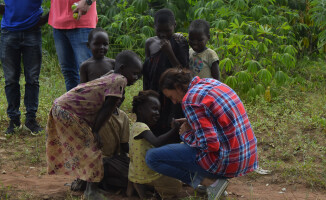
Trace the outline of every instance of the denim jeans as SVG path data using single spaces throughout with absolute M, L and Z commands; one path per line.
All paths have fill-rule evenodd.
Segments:
M 172 177 L 180 180 L 185 183 L 190 185 L 195 188 L 196 188 L 205 177 L 215 179 L 224 177 L 210 173 L 205 170 L 197 163 L 196 159 L 197 149 L 191 147 L 186 144 L 169 144 L 161 147 L 149 149 L 146 154 L 146 162 L 148 166 L 153 170 L 164 175 Z
M 93 29 L 89 28 L 65 29 L 57 29 L 53 28 L 53 33 L 56 50 L 61 68 L 65 81 L 66 89 L 68 91 L 76 86 L 80 83 L 79 69 L 82 62 L 86 60 L 92 56 L 90 49 L 87 47 L 88 37 L 89 32 Z
M 20 86 L 19 82 L 21 71 L 21 60 L 23 65 L 25 80 L 25 89 L 24 102 L 26 109 L 26 120 L 35 119 L 38 107 L 39 87 L 39 77 L 42 60 L 42 40 L 40 27 L 21 31 L 9 31 L 5 29 L 1 29 L 1 42 L 0 46 L 1 54 L 1 60 L 3 68 L 5 80 L 5 92 L 8 104 L 7 113 L 11 120 L 19 120 L 21 114 L 19 110 L 21 93 L 20 92 Z

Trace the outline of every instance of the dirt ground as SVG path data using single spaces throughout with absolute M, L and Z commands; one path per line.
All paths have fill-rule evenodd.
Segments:
M 16 170 L 12 170 L 9 162 L 8 165 L 2 166 L 0 177 L 0 199 L 35 199 L 70 199 L 79 194 L 72 194 L 69 189 L 69 185 L 73 179 L 73 178 L 65 176 L 40 175 L 44 172 L 44 167 L 35 167 L 21 166 L 18 171 Z M 258 200 L 258 199 L 265 200 L 281 200 L 285 199 L 294 200 L 326 200 L 326 191 L 313 191 L 299 184 L 286 185 L 281 183 L 271 183 L 273 179 L 273 175 L 257 175 L 255 179 L 246 177 L 243 177 L 231 179 L 227 191 L 228 195 L 223 199 Z M 194 190 L 187 186 L 183 186 L 182 190 L 178 196 L 178 199 L 192 196 L 192 199 L 204 199 L 194 193 Z M 125 199 L 138 199 L 136 196 L 132 198 L 127 198 L 122 190 L 117 192 L 111 192 L 107 194 L 112 200 Z M 5 193 L 10 196 L 5 197 Z

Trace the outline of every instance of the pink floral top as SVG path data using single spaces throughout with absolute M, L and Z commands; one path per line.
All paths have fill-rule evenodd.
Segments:
M 80 84 L 63 95 L 55 100 L 54 104 L 59 106 L 63 109 L 78 116 L 79 118 L 83 119 L 92 127 L 98 112 L 101 108 L 105 100 L 105 97 L 110 96 L 122 97 L 124 89 L 127 84 L 127 79 L 122 75 L 111 72 L 107 75 L 89 82 Z

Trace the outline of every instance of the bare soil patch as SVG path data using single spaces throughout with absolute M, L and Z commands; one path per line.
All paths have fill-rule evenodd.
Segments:
M 42 174 L 44 170 L 44 167 L 36 167 L 20 166 L 18 170 L 12 170 L 10 163 L 10 161 L 1 167 L 0 182 L 0 199 L 59 199 L 81 199 L 83 194 L 71 193 L 69 185 L 73 179 L 73 177 L 50 175 Z M 300 184 L 293 184 L 289 185 L 281 183 L 273 183 L 273 175 L 259 175 L 254 178 L 250 177 L 243 177 L 231 179 L 227 190 L 228 196 L 223 199 L 237 199 L 250 200 L 255 199 L 268 200 L 287 199 L 326 200 L 326 191 L 314 191 Z M 202 196 L 197 195 L 192 188 L 187 186 L 184 186 L 178 197 L 180 199 L 188 197 L 192 197 L 192 199 L 206 199 Z M 124 191 L 111 191 L 107 194 L 112 200 L 125 199 L 139 199 L 136 197 L 128 198 L 124 195 Z

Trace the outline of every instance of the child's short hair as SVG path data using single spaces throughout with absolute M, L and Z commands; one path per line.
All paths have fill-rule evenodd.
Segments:
M 116 56 L 115 61 L 115 67 L 119 67 L 122 65 L 120 64 L 126 65 L 131 64 L 129 63 L 135 59 L 139 60 L 140 61 L 141 61 L 140 57 L 134 52 L 130 50 L 124 50 L 122 51 Z
M 134 113 L 136 113 L 138 107 L 143 104 L 147 101 L 149 97 L 152 97 L 159 98 L 159 94 L 156 91 L 152 90 L 143 90 L 145 91 L 140 91 L 138 95 L 133 97 L 132 106 L 133 106 L 132 111 Z
M 161 9 L 157 11 L 154 15 L 154 24 L 160 23 L 161 24 L 167 23 L 171 25 L 174 25 L 175 23 L 175 17 L 173 12 L 169 9 L 163 8 L 165 9 Z
M 97 27 L 93 29 L 92 29 L 89 34 L 88 37 L 88 43 L 90 43 L 93 38 L 94 34 L 98 32 L 103 32 L 107 34 L 107 33 L 103 28 Z
M 189 27 L 189 31 L 188 31 L 189 33 L 193 31 L 203 31 L 208 37 L 210 34 L 210 26 L 208 22 L 204 20 L 200 19 L 195 19 L 197 20 L 192 21 Z

